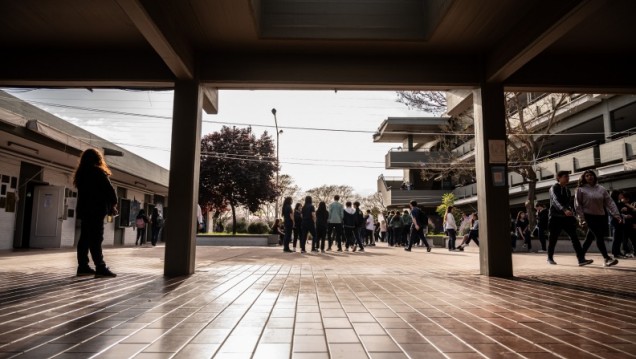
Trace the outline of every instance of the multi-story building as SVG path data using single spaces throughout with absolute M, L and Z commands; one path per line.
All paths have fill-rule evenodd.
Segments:
M 23 248 L 57 248 L 75 246 L 79 237 L 79 223 L 76 219 L 75 207 L 77 202 L 77 193 L 73 185 L 73 172 L 83 150 L 93 147 L 102 151 L 112 172 L 111 181 L 116 189 L 119 200 L 120 215 L 105 225 L 104 244 L 117 246 L 130 245 L 135 242 L 136 234 L 133 230 L 134 218 L 140 209 L 145 209 L 148 214 L 155 206 L 166 215 L 169 171 L 87 131 L 4 92 L 0 92 L 0 249 Z
M 536 197 L 538 201 L 547 201 L 549 187 L 554 183 L 557 171 L 570 171 L 571 185 L 574 186 L 580 175 L 585 169 L 594 169 L 598 174 L 600 183 L 608 189 L 621 189 L 636 192 L 636 96 L 628 95 L 568 94 L 562 105 L 557 108 L 549 135 L 545 134 L 545 123 L 550 114 L 542 110 L 557 94 L 527 93 L 520 97 L 526 122 L 531 127 L 528 131 L 540 134 L 536 138 L 546 137 L 540 152 L 532 161 L 537 174 Z M 442 153 L 436 155 L 433 151 L 432 137 L 420 136 L 421 131 L 433 134 L 440 131 L 438 127 L 450 118 L 465 115 L 469 118 L 472 111 L 472 91 L 448 91 L 447 96 L 447 112 L 443 118 L 387 119 L 374 137 L 375 142 L 394 142 L 403 144 L 399 151 L 390 151 L 386 158 L 386 169 L 399 168 L 404 169 L 404 178 L 378 178 L 378 189 L 385 197 L 385 202 L 390 207 L 403 207 L 409 198 L 420 199 L 429 207 L 439 204 L 442 193 L 453 192 L 457 198 L 456 205 L 469 209 L 474 209 L 478 200 L 475 183 L 454 181 L 439 176 L 432 181 L 422 180 L 422 172 L 428 162 L 443 164 L 438 158 L 448 158 Z M 510 167 L 507 178 L 510 194 L 510 206 L 514 209 L 523 207 L 527 198 L 528 182 Z M 449 166 L 461 167 L 474 162 L 475 150 L 474 139 L 469 139 L 450 150 L 452 154 Z M 412 183 L 415 190 L 412 194 L 394 188 L 405 181 Z M 519 114 L 511 109 L 508 114 L 513 124 L 519 119 Z M 408 138 L 421 140 L 415 145 L 409 145 Z M 388 131 L 394 133 L 392 137 L 383 134 Z M 427 178 L 436 177 L 427 174 Z

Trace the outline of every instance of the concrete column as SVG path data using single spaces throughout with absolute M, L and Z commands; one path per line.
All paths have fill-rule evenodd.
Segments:
M 181 81 L 175 83 L 174 96 L 170 167 L 169 192 L 169 210 L 166 225 L 167 234 L 165 251 L 164 274 L 168 276 L 188 275 L 194 273 L 195 263 L 196 233 L 196 206 L 198 202 L 202 105 L 202 90 L 197 81 Z
M 480 270 L 482 275 L 498 277 L 512 277 L 513 273 L 510 228 L 509 198 L 505 152 L 506 135 L 504 97 L 502 84 L 484 84 L 481 88 L 473 91 L 475 139 L 477 192 L 478 198 L 480 253 Z M 501 152 L 496 151 L 502 149 L 502 139 L 504 143 L 503 151 L 504 155 L 502 162 Z M 499 180 L 504 180 L 503 185 Z
M 605 142 L 611 141 L 610 140 L 610 136 L 612 135 L 613 131 L 613 121 L 612 114 L 610 110 L 610 106 L 609 101 L 605 100 L 603 100 L 603 114 L 604 134 Z

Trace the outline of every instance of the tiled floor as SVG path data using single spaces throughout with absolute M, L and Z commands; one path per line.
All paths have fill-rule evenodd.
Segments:
M 379 246 L 362 253 L 285 254 L 278 248 L 238 248 L 198 247 L 196 275 L 167 279 L 162 276 L 163 247 L 106 249 L 106 260 L 119 277 L 112 279 L 74 278 L 74 252 L 67 250 L 56 250 L 0 253 L 0 358 L 221 358 L 511 358 L 636 358 L 636 260 L 622 260 L 616 268 L 604 269 L 597 264 L 583 268 L 576 267 L 574 255 L 556 256 L 559 266 L 548 266 L 542 254 L 516 254 L 514 258 L 516 279 L 487 278 L 479 275 L 477 252 L 451 253 L 439 248 L 430 253 L 418 248 L 409 254 L 398 248 Z M 600 264 L 600 256 L 590 256 Z

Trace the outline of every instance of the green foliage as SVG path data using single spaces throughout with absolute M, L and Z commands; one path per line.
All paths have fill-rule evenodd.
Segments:
M 225 227 L 225 231 L 228 233 L 247 233 L 247 223 L 243 220 L 238 220 L 236 223 L 236 231 L 234 231 L 234 229 L 231 224 Z
M 262 222 L 251 222 L 247 228 L 247 232 L 251 234 L 266 234 L 270 232 L 270 228 L 266 223 Z
M 442 197 L 442 202 L 436 209 L 436 211 L 443 220 L 446 210 L 449 206 L 454 206 L 456 199 L 455 195 L 452 193 L 445 193 Z M 455 218 L 456 222 L 458 226 L 460 225 L 462 218 L 459 210 L 455 207 L 452 212 Z

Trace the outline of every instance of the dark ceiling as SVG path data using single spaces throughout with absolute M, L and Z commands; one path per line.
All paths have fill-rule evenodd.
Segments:
M 583 90 L 634 92 L 636 73 L 632 65 L 636 59 L 636 28 L 633 16 L 636 12 L 636 0 L 256 0 L 20 0 L 0 0 L 0 45 L 3 50 L 0 60 L 0 86 L 23 86 L 170 87 L 174 81 L 196 79 L 215 87 L 360 88 L 449 88 L 472 87 L 486 81 L 504 83 L 508 88 L 533 90 L 576 88 Z

